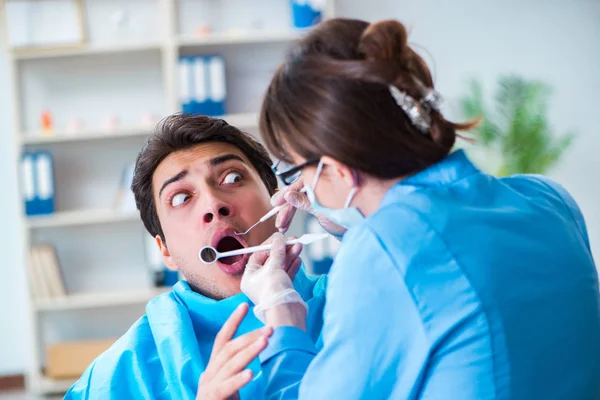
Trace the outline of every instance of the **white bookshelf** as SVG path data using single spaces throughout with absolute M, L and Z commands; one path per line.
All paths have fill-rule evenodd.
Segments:
M 96 210 L 79 210 L 56 212 L 52 214 L 48 215 L 33 216 L 26 219 L 26 224 L 29 229 L 53 228 L 60 227 L 67 227 L 81 225 L 88 225 L 134 221 L 139 221 L 140 219 L 138 212 L 127 212 L 111 209 L 100 209 Z
M 181 35 L 178 39 L 178 45 L 181 47 L 211 46 L 223 45 L 221 46 L 244 44 L 290 42 L 302 38 L 303 32 L 299 31 L 289 30 L 290 31 L 270 32 L 246 32 L 242 31 L 235 33 L 207 35 L 208 36 L 188 35 Z
M 56 298 L 38 299 L 34 302 L 34 306 L 38 312 L 51 311 L 59 311 L 76 310 L 130 305 L 135 304 L 146 303 L 155 297 L 168 292 L 171 288 L 151 288 L 149 289 L 143 289 L 127 291 L 98 292 L 84 293 L 75 293 L 63 298 Z
M 146 51 L 160 51 L 161 47 L 160 43 L 147 43 L 141 42 L 139 43 L 129 43 L 106 45 L 92 45 L 70 46 L 59 47 L 47 50 L 43 49 L 39 49 L 14 53 L 15 60 L 31 60 L 81 56 L 92 55 L 112 54 L 119 53 L 132 53 Z
M 50 135 L 39 132 L 33 133 L 21 133 L 19 136 L 22 145 L 39 145 L 75 142 L 103 140 L 123 138 L 137 136 L 147 136 L 151 134 L 152 128 L 147 126 L 133 126 L 131 127 L 123 127 L 113 130 L 105 130 L 101 129 L 91 130 L 83 130 L 76 132 L 65 132 L 58 131 Z
M 19 139 L 22 146 L 56 144 L 77 142 L 111 140 L 116 139 L 134 137 L 138 136 L 147 137 L 152 133 L 154 126 L 138 126 L 122 127 L 112 130 L 101 129 L 91 130 L 82 130 L 77 132 L 55 131 L 51 135 L 40 132 L 30 133 L 23 132 L 19 135 Z M 257 113 L 238 113 L 236 114 L 229 114 L 218 117 L 225 120 L 229 123 L 243 129 L 252 129 L 256 127 L 258 121 L 258 117 Z
M 123 162 L 133 162 L 146 137 L 152 133 L 154 127 L 140 122 L 142 111 L 152 112 L 160 119 L 179 110 L 178 60 L 180 55 L 221 53 L 227 64 L 228 114 L 221 117 L 238 128 L 253 133 L 257 131 L 260 100 L 272 73 L 281 61 L 287 47 L 306 33 L 292 28 L 289 0 L 259 0 L 251 4 L 244 0 L 227 0 L 228 6 L 235 3 L 239 10 L 228 7 L 219 18 L 213 18 L 218 29 L 207 35 L 193 34 L 201 3 L 219 4 L 212 0 L 124 0 L 131 13 L 132 25 L 152 24 L 152 29 L 145 28 L 127 40 L 101 36 L 108 7 L 120 7 L 121 2 L 86 2 L 86 18 L 89 22 L 88 43 L 81 45 L 23 52 L 8 52 L 8 68 L 14 118 L 13 134 L 17 157 L 14 161 L 18 166 L 21 152 L 31 149 L 49 150 L 55 158 L 56 212 L 45 216 L 25 217 L 22 201 L 22 252 L 26 261 L 30 245 L 49 242 L 55 246 L 65 274 L 81 274 L 79 279 L 64 279 L 68 282 L 101 286 L 85 290 L 67 285 L 68 295 L 64 297 L 30 299 L 31 336 L 29 340 L 31 350 L 27 373 L 27 389 L 34 395 L 65 393 L 75 380 L 53 380 L 43 375 L 45 345 L 49 344 L 46 329 L 47 319 L 54 316 L 81 315 L 91 311 L 111 316 L 118 310 L 141 305 L 171 288 L 140 288 L 139 280 L 129 289 L 106 287 L 124 265 L 146 263 L 141 244 L 143 228 L 137 212 L 115 210 L 108 192 L 117 191 Z M 50 136 L 39 131 L 39 116 L 44 107 L 50 108 L 55 118 L 55 130 Z M 86 128 L 79 131 L 67 130 L 66 114 L 72 110 L 82 113 Z M 104 110 L 123 111 L 119 125 L 113 129 L 104 129 Z M 110 249 L 119 252 L 115 257 L 103 258 L 87 251 Z M 258 29 L 244 23 L 244 18 L 255 20 L 265 17 Z M 132 315 L 128 326 L 113 327 L 118 336 L 141 315 Z M 334 15 L 334 0 L 327 0 L 326 19 Z M 121 264 L 104 266 L 122 258 Z M 95 273 L 86 270 L 91 264 L 96 268 Z M 4 2 L 0 1 L 0 17 Z M 88 236 L 91 243 L 83 244 Z

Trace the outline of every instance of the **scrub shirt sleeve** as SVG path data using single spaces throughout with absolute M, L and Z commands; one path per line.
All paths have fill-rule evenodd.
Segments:
M 586 224 L 582 213 L 576 202 L 569 192 L 560 184 L 542 175 L 528 175 L 532 178 L 537 180 L 542 183 L 556 195 L 558 196 L 563 204 L 568 210 L 580 232 L 589 250 L 591 250 Z
M 427 356 L 428 347 L 421 317 L 400 271 L 386 250 L 385 246 L 367 225 L 346 238 L 329 276 L 329 284 L 324 314 L 323 349 L 318 353 L 306 333 L 297 328 L 289 327 L 277 328 L 260 357 L 266 384 L 265 399 L 336 399 L 388 398 L 393 397 L 410 398 L 422 373 L 421 369 Z M 390 393 L 394 385 L 400 385 L 400 392 Z

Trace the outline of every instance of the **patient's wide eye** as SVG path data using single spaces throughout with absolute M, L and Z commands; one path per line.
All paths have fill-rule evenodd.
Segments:
M 223 183 L 228 184 L 238 183 L 242 181 L 243 177 L 242 176 L 239 172 L 231 172 L 227 174 L 223 182 Z
M 171 201 L 171 206 L 175 207 L 179 206 L 185 202 L 190 197 L 189 194 L 185 193 L 181 193 L 174 195 Z

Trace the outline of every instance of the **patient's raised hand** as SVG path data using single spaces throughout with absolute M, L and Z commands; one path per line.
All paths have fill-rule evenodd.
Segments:
M 246 315 L 249 308 L 248 304 L 243 303 L 235 310 L 223 326 L 217 335 L 208 365 L 205 371 L 200 377 L 197 395 L 197 400 L 226 400 L 239 399 L 238 391 L 252 379 L 252 371 L 244 368 L 267 346 L 267 339 L 272 333 L 272 328 L 264 327 L 232 339 L 241 322 Z

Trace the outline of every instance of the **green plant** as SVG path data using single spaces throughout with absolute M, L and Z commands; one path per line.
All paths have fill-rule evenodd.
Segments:
M 572 132 L 558 137 L 554 136 L 547 116 L 547 107 L 551 92 L 549 87 L 542 82 L 526 80 L 516 76 L 504 76 L 499 79 L 495 99 L 495 106 L 493 113 L 487 108 L 481 84 L 475 80 L 471 81 L 469 95 L 465 96 L 461 102 L 463 112 L 467 118 L 482 117 L 482 121 L 478 127 L 473 130 L 477 145 L 500 153 L 501 165 L 497 173 L 501 176 L 519 173 L 544 173 L 557 163 L 563 154 L 570 146 L 575 136 Z

